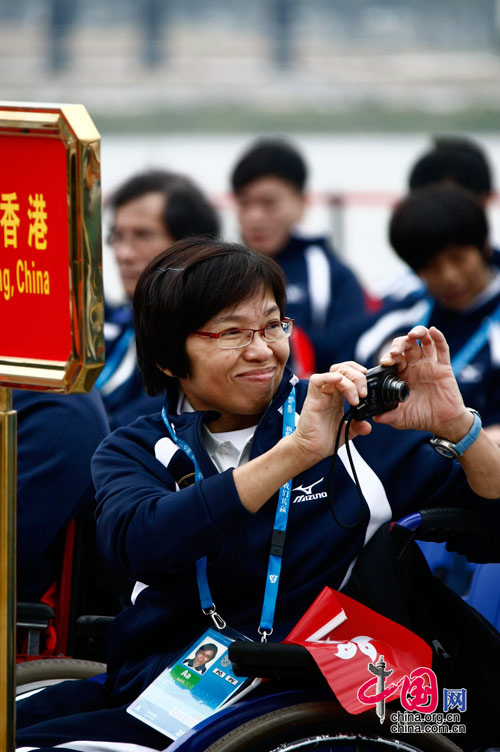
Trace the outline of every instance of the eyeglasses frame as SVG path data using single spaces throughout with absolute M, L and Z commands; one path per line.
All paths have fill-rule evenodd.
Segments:
M 106 243 L 112 248 L 121 245 L 126 244 L 134 248 L 138 248 L 147 246 L 163 235 L 163 232 L 153 231 L 147 231 L 147 236 L 141 236 L 141 235 L 134 237 L 133 230 L 126 233 L 117 233 L 112 227 L 106 235 Z
M 289 339 L 293 331 L 294 319 L 287 317 L 280 318 L 280 323 L 292 324 L 290 334 L 285 333 L 285 337 L 281 337 L 275 340 L 267 340 L 264 334 L 268 324 L 260 329 L 233 327 L 243 332 L 247 331 L 252 333 L 252 337 L 249 342 L 243 345 L 238 345 L 230 347 L 224 347 L 220 349 L 238 349 L 246 347 L 252 343 L 255 333 L 259 333 L 264 341 L 265 342 L 278 342 L 284 339 Z M 226 333 L 227 330 L 220 332 L 211 332 L 197 331 L 190 333 L 195 335 L 207 337 L 219 340 L 222 335 Z

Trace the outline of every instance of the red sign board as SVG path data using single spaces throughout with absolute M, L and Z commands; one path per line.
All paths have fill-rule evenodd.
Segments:
M 16 358 L 67 361 L 71 352 L 71 323 L 69 297 L 68 200 L 66 149 L 61 140 L 42 137 L 6 135 L 0 139 L 0 284 L 1 351 L 3 356 Z
M 77 104 L 50 105 L 0 102 L 0 388 L 20 388 L 71 393 L 89 392 L 104 364 L 101 213 L 100 163 L 100 137 L 85 108 Z

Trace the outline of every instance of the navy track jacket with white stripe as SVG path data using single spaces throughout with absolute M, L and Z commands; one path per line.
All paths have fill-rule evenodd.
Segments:
M 465 404 L 479 411 L 485 426 L 500 423 L 500 278 L 497 277 L 488 289 L 489 295 L 470 309 L 458 312 L 445 308 L 427 295 L 424 289 L 391 306 L 387 305 L 382 314 L 377 317 L 358 339 L 350 356 L 356 361 L 370 367 L 378 364 L 381 355 L 387 351 L 394 337 L 403 335 L 420 322 L 431 305 L 430 319 L 426 320 L 426 326 L 434 326 L 444 333 L 448 343 L 452 361 L 470 343 L 488 320 L 490 325 L 484 340 L 479 348 L 455 374 Z
M 208 580 L 216 607 L 230 626 L 257 640 L 277 494 L 255 514 L 248 512 L 239 499 L 231 469 L 218 474 L 201 441 L 200 426 L 208 413 L 176 413 L 178 397 L 176 388 L 166 397 L 166 409 L 178 435 L 188 443 L 197 458 L 204 480 L 178 491 L 171 469 L 180 451 L 170 438 L 160 414 L 140 418 L 128 427 L 120 428 L 103 441 L 93 459 L 93 472 L 98 504 L 98 545 L 108 564 L 145 585 L 132 606 L 114 619 L 109 636 L 108 680 L 119 701 L 130 701 L 170 663 L 172 659 L 212 623 L 202 615 L 195 576 L 195 560 L 208 557 Z M 350 565 L 366 541 L 383 522 L 422 507 L 452 501 L 466 505 L 486 503 L 473 494 L 459 465 L 437 455 L 428 443 L 429 435 L 418 431 L 398 432 L 388 427 L 374 425 L 373 434 L 352 441 L 354 461 L 367 504 L 363 509 L 342 448 L 333 473 L 333 497 L 338 518 L 347 525 L 359 521 L 354 528 L 344 529 L 334 522 L 327 499 L 327 481 L 331 461 L 329 457 L 293 479 L 289 516 L 272 640 L 283 639 L 325 584 L 338 588 L 345 578 Z M 287 368 L 277 393 L 257 427 L 252 444 L 252 458 L 265 452 L 282 438 L 282 406 L 295 381 L 299 414 L 307 392 L 307 381 L 298 381 Z
M 302 328 L 311 339 L 316 354 L 317 364 L 318 371 L 328 370 L 331 364 L 340 360 L 337 345 L 340 331 L 349 331 L 354 322 L 367 307 L 363 290 L 353 271 L 340 261 L 324 237 L 305 238 L 293 235 L 286 246 L 275 258 L 284 271 L 287 280 L 286 295 L 287 293 L 286 314 L 295 320 L 296 324 Z

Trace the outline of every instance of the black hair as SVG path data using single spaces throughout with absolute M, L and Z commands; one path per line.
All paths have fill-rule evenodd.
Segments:
M 285 181 L 295 188 L 298 192 L 302 193 L 306 184 L 307 174 L 306 162 L 296 148 L 287 142 L 279 139 L 263 139 L 258 141 L 248 149 L 238 161 L 233 170 L 231 177 L 231 182 L 234 193 L 238 193 L 250 183 L 259 178 L 270 176 L 279 178 Z
M 210 237 L 216 237 L 220 231 L 219 219 L 215 209 L 201 191 L 188 177 L 172 172 L 161 170 L 147 170 L 131 177 L 116 190 L 110 197 L 108 201 L 109 206 L 115 211 L 129 202 L 149 193 L 156 192 L 162 193 L 165 198 L 165 207 L 163 217 L 163 224 L 170 235 L 176 240 L 195 235 Z
M 239 244 L 196 238 L 189 238 L 177 242 L 154 258 L 144 270 L 137 284 L 133 301 L 138 365 L 141 370 L 146 390 L 151 395 L 159 394 L 165 389 L 171 379 L 162 372 L 158 366 L 169 369 L 176 377 L 183 378 L 191 375 L 190 366 L 185 346 L 187 336 L 200 328 L 223 309 L 235 306 L 261 289 L 272 291 L 280 311 L 280 315 L 284 317 L 285 295 L 285 277 L 280 267 L 273 259 L 257 253 Z
M 389 240 L 394 250 L 413 270 L 417 272 L 448 246 L 471 246 L 476 248 L 488 259 L 490 251 L 488 243 L 488 225 L 486 215 L 475 195 L 457 185 L 437 184 L 412 192 L 395 207 L 389 225 Z
M 449 137 L 435 137 L 433 148 L 420 157 L 411 170 L 408 181 L 410 190 L 414 190 L 438 182 L 452 182 L 462 186 L 480 197 L 485 197 L 493 192 L 493 183 L 491 169 L 485 153 L 479 145 L 470 139 L 449 136 Z

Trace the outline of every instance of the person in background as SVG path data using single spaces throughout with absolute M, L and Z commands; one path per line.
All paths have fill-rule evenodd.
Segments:
M 154 412 L 161 407 L 160 400 L 146 395 L 136 361 L 131 303 L 138 278 L 150 260 L 177 240 L 190 236 L 216 237 L 219 232 L 219 220 L 216 211 L 198 187 L 186 176 L 162 170 L 148 170 L 132 176 L 111 195 L 108 203 L 113 215 L 108 240 L 114 254 L 127 301 L 118 308 L 107 308 L 105 325 L 106 363 L 97 383 L 103 398 L 112 429 L 129 423 L 142 414 Z
M 487 336 L 481 345 L 474 332 L 484 333 L 488 317 L 498 304 L 496 268 L 500 266 L 500 252 L 487 242 L 485 226 L 487 208 L 494 194 L 493 174 L 488 158 L 479 144 L 469 138 L 449 136 L 435 138 L 432 147 L 417 160 L 410 171 L 408 179 L 410 194 L 406 208 L 400 210 L 408 217 L 421 206 L 423 212 L 435 186 L 438 198 L 421 228 L 401 225 L 401 219 L 394 218 L 399 239 L 394 238 L 401 250 L 400 256 L 409 264 L 408 270 L 391 281 L 383 298 L 379 322 L 375 317 L 360 328 L 367 333 L 359 338 L 354 352 L 346 351 L 346 357 L 358 357 L 364 362 L 373 362 L 381 340 L 405 325 L 404 321 L 415 321 L 429 309 L 431 298 L 437 298 L 430 319 L 444 330 L 456 359 L 462 353 L 467 341 L 480 344 L 478 351 L 470 354 L 470 362 L 462 366 L 459 359 L 454 361 L 455 369 L 462 369 L 457 378 L 467 403 L 483 411 L 485 428 L 495 442 L 500 443 L 500 392 L 497 386 L 499 373 L 498 340 L 498 322 L 491 322 Z M 444 544 L 427 544 L 426 554 L 434 571 L 437 562 L 439 577 L 461 596 L 468 591 L 473 570 L 464 557 L 444 551 Z M 473 289 L 479 285 L 485 292 L 478 292 L 476 303 L 465 304 L 461 310 L 442 297 L 441 290 Z M 444 186 L 445 191 L 455 186 L 469 192 L 469 199 L 454 198 L 452 192 L 446 218 L 442 211 L 445 194 L 439 194 L 439 186 Z M 474 198 L 478 202 L 473 219 L 469 208 L 463 216 L 452 216 L 453 206 L 460 213 L 462 205 L 469 207 Z M 466 250 L 460 228 L 467 226 L 467 234 L 473 233 L 472 249 Z M 447 234 L 450 241 L 458 241 L 459 250 L 450 253 L 442 251 Z M 434 257 L 430 264 L 430 276 L 419 265 L 429 251 Z M 422 248 L 408 249 L 408 243 L 423 242 Z M 414 242 L 407 236 L 415 229 Z M 468 268 L 467 260 L 472 261 L 473 269 Z M 451 261 L 448 265 L 440 261 L 447 258 Z M 444 230 L 443 221 L 448 222 L 448 230 Z M 444 236 L 439 240 L 440 229 L 444 231 Z
M 470 138 L 452 135 L 435 137 L 431 148 L 424 152 L 411 167 L 408 177 L 408 191 L 412 192 L 439 183 L 459 185 L 472 193 L 486 211 L 494 195 L 494 184 L 492 168 L 484 149 L 475 141 Z M 392 305 L 393 301 L 402 300 L 407 296 L 424 289 L 421 279 L 409 270 L 388 283 L 386 291 L 383 295 L 383 307 L 387 304 Z M 500 266 L 500 251 L 493 248 L 492 261 L 496 266 Z
M 242 238 L 246 245 L 261 254 L 275 258 L 284 270 L 287 281 L 287 315 L 294 319 L 296 339 L 298 327 L 307 336 L 301 340 L 305 347 L 309 337 L 315 356 L 315 370 L 326 370 L 338 357 L 336 343 L 340 329 L 347 328 L 367 307 L 367 299 L 360 284 L 351 270 L 339 260 L 325 237 L 303 237 L 298 234 L 297 227 L 303 218 L 307 201 L 305 190 L 307 178 L 307 168 L 304 158 L 293 145 L 281 139 L 265 139 L 255 142 L 240 158 L 232 170 L 231 183 L 236 203 L 239 226 Z
M 441 183 L 416 190 L 408 195 L 394 210 L 389 224 L 389 240 L 395 252 L 418 276 L 422 283 L 422 288 L 386 310 L 358 339 L 353 354 L 354 359 L 368 366 L 377 364 L 379 355 L 393 338 L 410 327 L 419 324 L 436 326 L 444 333 L 450 347 L 453 369 L 466 403 L 481 412 L 486 430 L 500 445 L 500 274 L 493 262 L 492 250 L 488 240 L 488 221 L 483 207 L 473 194 L 456 185 Z
M 448 136 L 434 138 L 433 147 L 421 156 L 412 167 L 408 179 L 408 185 L 410 192 L 432 184 L 445 182 L 460 185 L 473 193 L 481 205 L 486 208 L 494 193 L 492 170 L 488 158 L 480 145 L 471 139 L 463 137 Z

